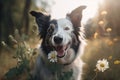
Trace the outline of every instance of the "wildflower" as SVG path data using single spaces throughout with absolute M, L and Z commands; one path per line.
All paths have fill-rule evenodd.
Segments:
M 115 59 L 114 64 L 120 64 L 120 60 L 116 60 Z
M 9 35 L 9 40 L 10 38 L 11 42 L 17 44 L 17 40 L 11 35 Z
M 114 38 L 113 41 L 115 41 L 115 42 L 119 40 L 118 38 Z
M 106 12 L 105 10 L 101 12 L 101 15 L 106 15 L 107 14 L 107 10 Z
M 104 21 L 99 21 L 98 23 L 99 25 L 103 25 L 104 23 Z
M 111 32 L 112 30 L 112 28 L 107 28 L 106 30 L 107 32 Z
M 26 51 L 27 54 L 31 54 L 32 53 L 32 49 L 31 48 L 27 48 Z
M 94 38 L 96 39 L 99 35 L 96 31 L 94 34 Z
M 57 52 L 55 51 L 51 51 L 48 55 L 48 60 L 49 58 L 50 62 L 57 62 Z
M 112 58 L 112 56 L 109 56 L 108 59 L 111 60 Z
M 2 46 L 6 47 L 8 45 L 3 41 L 1 41 Z
M 109 61 L 108 63 L 107 59 L 102 59 L 104 60 L 98 60 L 96 66 L 97 70 L 100 71 L 104 72 L 105 70 L 109 68 Z
M 20 62 L 23 60 L 19 58 L 18 59 L 17 57 L 17 61 Z

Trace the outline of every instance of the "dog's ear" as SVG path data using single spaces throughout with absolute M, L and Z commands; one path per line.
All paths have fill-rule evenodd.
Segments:
M 41 12 L 31 11 L 30 14 L 36 18 L 36 22 L 39 28 L 39 30 L 41 38 L 43 38 L 46 34 L 48 27 L 49 27 L 50 15 L 45 14 Z
M 75 9 L 69 14 L 67 14 L 67 17 L 69 17 L 74 27 L 80 27 L 81 25 L 82 13 L 83 9 L 87 8 L 85 7 L 87 6 L 81 6 Z

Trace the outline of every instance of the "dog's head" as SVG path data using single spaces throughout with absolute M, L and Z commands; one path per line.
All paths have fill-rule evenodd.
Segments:
M 39 12 L 32 11 L 30 12 L 36 19 L 37 24 L 38 24 L 40 35 L 43 40 L 42 41 L 42 47 L 44 52 L 48 54 L 49 52 L 54 50 L 58 52 L 57 53 L 58 58 L 62 58 L 63 57 L 69 52 L 70 48 L 74 48 L 75 52 L 77 52 L 79 44 L 80 44 L 79 35 L 80 28 L 81 24 L 80 21 L 81 23 L 82 14 L 82 10 L 85 9 L 85 6 L 80 6 L 82 7 L 79 7 L 74 10 L 69 14 L 66 15 L 66 18 L 58 19 L 57 20 L 55 19 L 51 20 L 50 17 L 50 15 L 47 15 L 43 13 Z

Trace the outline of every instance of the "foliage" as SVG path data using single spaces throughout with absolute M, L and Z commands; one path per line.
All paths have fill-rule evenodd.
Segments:
M 33 56 L 34 56 L 35 50 L 36 49 L 29 48 L 26 44 L 26 42 L 22 42 L 24 43 L 21 43 L 18 45 L 17 46 L 16 52 L 14 57 L 13 55 L 14 60 L 15 58 L 17 62 L 17 65 L 14 67 L 10 69 L 9 70 L 5 75 L 5 80 L 14 80 L 20 76 L 25 73 L 27 74 L 26 80 L 31 80 L 32 78 L 31 74 L 30 73 L 31 69 L 30 71 L 30 61 Z M 63 66 L 60 65 L 56 63 L 52 63 L 48 65 L 50 66 L 49 69 L 55 72 L 57 76 L 57 80 L 69 80 L 71 77 L 73 73 L 73 71 L 72 70 L 67 72 L 61 72 L 61 70 Z
M 11 43 L 12 47 L 11 45 L 12 48 L 11 48 L 3 41 L 1 42 L 4 47 L 7 48 L 11 49 L 13 48 L 15 52 L 14 57 L 13 55 L 13 59 L 15 59 L 17 63 L 16 66 L 13 67 L 8 70 L 4 76 L 5 80 L 15 80 L 19 78 L 21 79 L 23 76 L 23 75 L 27 76 L 23 79 L 21 80 L 32 80 L 31 71 L 31 61 L 34 57 L 35 54 L 36 56 L 36 50 L 38 49 L 34 48 L 33 48 L 30 46 L 31 42 L 32 44 L 31 39 L 33 42 L 34 43 L 38 35 L 37 28 L 36 26 L 33 26 L 33 30 L 31 31 L 32 35 L 20 35 L 18 30 L 16 29 L 14 33 L 14 36 L 10 35 L 9 34 L 9 39 Z M 71 78 L 73 72 L 72 70 L 67 72 L 63 72 L 61 71 L 63 66 L 64 65 L 62 65 L 55 63 L 50 63 L 49 65 L 49 69 L 54 72 L 56 73 L 54 74 L 58 77 L 55 77 L 59 80 L 67 80 Z
M 72 69 L 71 71 L 66 72 L 62 72 L 64 73 L 59 75 L 58 76 L 59 79 L 57 80 L 70 80 L 71 77 L 73 73 Z
M 5 75 L 5 76 L 7 80 L 11 80 L 12 78 L 12 80 L 16 77 L 17 77 L 22 74 L 25 73 L 28 75 L 27 78 L 31 77 L 30 72 L 30 58 L 32 58 L 34 51 L 34 49 L 27 48 L 26 43 L 24 42 L 20 44 L 19 44 L 16 50 L 16 52 L 15 56 L 12 57 L 17 60 L 17 65 L 9 70 Z
M 33 60 L 34 54 L 35 56 L 37 52 L 37 48 L 35 47 L 31 47 L 38 43 L 39 41 L 37 27 L 35 26 L 33 26 L 32 32 L 31 30 L 32 35 L 30 35 L 22 34 L 21 36 L 17 28 L 14 32 L 14 37 L 13 35 L 9 35 L 9 39 L 11 46 L 9 46 L 3 41 L 1 42 L 2 46 L 8 50 L 9 52 L 9 50 L 13 50 L 15 53 L 16 54 L 12 53 L 14 55 L 13 58 L 17 62 L 16 66 L 13 67 L 8 70 L 10 71 L 6 72 L 5 76 L 4 74 L 5 80 L 15 80 L 24 74 L 26 75 L 25 79 L 30 80 L 31 78 L 31 73 L 30 75 L 31 69 L 31 63 Z M 31 45 L 31 43 L 34 44 L 34 45 Z

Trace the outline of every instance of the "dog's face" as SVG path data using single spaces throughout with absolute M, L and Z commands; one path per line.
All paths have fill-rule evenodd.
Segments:
M 57 53 L 58 58 L 62 58 L 68 54 L 70 54 L 71 50 L 72 47 L 74 49 L 74 53 L 77 53 L 78 47 L 80 43 L 79 36 L 79 31 L 80 23 L 82 16 L 82 11 L 85 7 L 86 6 L 81 6 L 83 7 L 80 7 L 71 12 L 71 14 L 67 14 L 67 17 L 66 18 L 50 20 L 50 16 L 48 15 L 43 14 L 43 13 L 33 11 L 30 13 L 34 16 L 35 16 L 37 24 L 38 24 L 39 29 L 41 38 L 43 39 L 42 44 L 42 48 L 43 48 L 45 53 L 47 54 L 51 51 L 54 51 L 54 49 Z
M 67 51 L 70 47 L 72 43 L 72 40 L 74 36 L 72 35 L 74 35 L 73 30 L 74 32 L 73 26 L 70 20 L 69 20 L 65 18 L 61 19 L 55 20 L 50 21 L 50 23 L 49 27 L 47 31 L 49 32 L 46 32 L 50 35 L 52 35 L 48 38 L 49 39 L 45 41 L 48 41 L 48 44 L 51 44 L 53 48 L 57 51 L 57 56 L 60 57 L 64 57 L 66 55 Z

